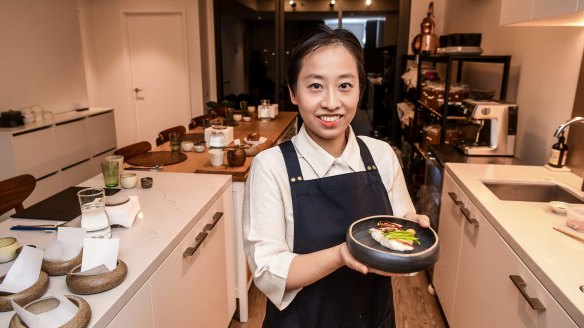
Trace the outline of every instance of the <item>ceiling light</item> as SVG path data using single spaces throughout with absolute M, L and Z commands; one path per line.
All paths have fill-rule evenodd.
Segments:
M 332 8 L 333 8 L 336 2 L 335 0 L 330 0 L 329 6 Z
M 372 0 L 366 0 L 365 3 L 367 7 L 371 5 L 372 4 Z
M 294 0 L 290 0 L 289 3 L 292 8 L 295 8 L 296 6 L 296 2 Z

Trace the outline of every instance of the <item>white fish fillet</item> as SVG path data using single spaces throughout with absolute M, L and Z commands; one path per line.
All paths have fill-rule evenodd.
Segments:
M 403 243 L 398 241 L 394 239 L 388 239 L 384 237 L 382 231 L 379 230 L 372 227 L 369 231 L 372 237 L 379 243 L 383 246 L 390 249 L 397 251 L 409 251 L 414 249 L 414 247 Z

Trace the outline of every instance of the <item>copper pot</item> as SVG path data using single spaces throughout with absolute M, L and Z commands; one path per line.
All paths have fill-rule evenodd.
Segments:
M 237 147 L 235 148 L 229 149 L 227 152 L 227 160 L 229 165 L 232 166 L 241 166 L 245 163 L 246 157 L 246 153 L 244 149 Z

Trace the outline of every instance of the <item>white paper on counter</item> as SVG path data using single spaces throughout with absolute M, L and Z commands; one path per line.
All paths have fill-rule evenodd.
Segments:
M 54 297 L 60 301 L 59 305 L 53 310 L 36 315 L 28 311 L 11 300 L 13 307 L 23 323 L 30 328 L 44 328 L 61 327 L 73 318 L 78 313 L 78 307 L 65 297 L 61 296 L 56 296 Z
M 0 292 L 17 293 L 28 288 L 38 281 L 42 263 L 44 251 L 41 249 L 34 248 L 29 246 L 24 246 L 19 255 L 5 277 L 0 287 Z
M 114 270 L 117 265 L 119 246 L 119 238 L 105 239 L 89 238 L 85 238 L 84 241 L 81 272 L 83 272 L 103 264 L 110 270 Z
M 127 228 L 131 228 L 136 217 L 136 216 L 140 210 L 140 206 L 138 196 L 134 195 L 129 196 L 130 200 L 123 204 L 115 206 L 106 206 L 106 211 L 110 225 L 117 224 L 121 225 Z
M 44 259 L 50 261 L 65 261 L 70 260 L 76 256 L 81 252 L 86 234 L 86 230 L 81 228 L 67 227 L 59 227 L 57 238 L 56 240 L 52 239 L 47 242 L 45 246 Z
M 88 276 L 100 274 L 112 271 L 108 269 L 107 266 L 103 265 L 103 264 L 88 270 L 80 272 L 70 273 L 71 275 Z

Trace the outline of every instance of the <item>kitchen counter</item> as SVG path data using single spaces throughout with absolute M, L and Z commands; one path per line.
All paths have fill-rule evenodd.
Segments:
M 128 274 L 122 284 L 108 291 L 98 294 L 81 296 L 90 304 L 92 312 L 90 327 L 106 327 L 173 251 L 210 208 L 211 204 L 219 199 L 221 195 L 231 188 L 231 177 L 223 175 L 214 175 L 144 172 L 135 172 L 139 176 L 151 176 L 155 180 L 152 189 L 143 189 L 139 187 L 132 189 L 122 189 L 118 195 L 138 195 L 143 218 L 137 218 L 131 229 L 117 228 L 112 230 L 113 238 L 120 238 L 119 258 L 128 265 Z M 49 238 L 56 238 L 56 234 L 39 231 L 9 231 L 10 226 L 17 224 L 54 224 L 54 221 L 15 219 L 10 218 L 0 224 L 0 231 L 3 236 L 16 237 L 21 245 L 33 244 L 42 247 Z M 64 276 L 51 277 L 48 292 L 43 296 L 72 294 L 66 286 Z M 80 184 L 82 186 L 103 186 L 103 178 L 99 175 Z M 6 328 L 15 311 L 0 313 L 0 326 Z M 0 265 L 0 273 L 5 275 L 14 261 Z M 225 214 L 231 216 L 230 208 Z
M 512 165 L 519 165 L 524 164 L 518 159 L 511 156 L 468 156 L 452 145 L 445 144 L 443 145 L 430 145 L 430 152 L 433 154 L 440 165 L 444 166 L 445 163 L 458 163 L 481 164 L 489 164 Z
M 502 181 L 544 183 L 554 183 L 563 186 L 583 198 L 584 192 L 580 191 L 583 179 L 570 172 L 553 172 L 543 167 L 533 166 L 469 164 L 447 163 L 446 170 L 480 210 L 495 229 L 575 322 L 580 326 L 584 326 L 584 292 L 580 289 L 584 284 L 584 244 L 553 229 L 554 226 L 566 225 L 566 216 L 553 213 L 547 203 L 537 202 L 505 201 L 498 199 L 481 181 Z

